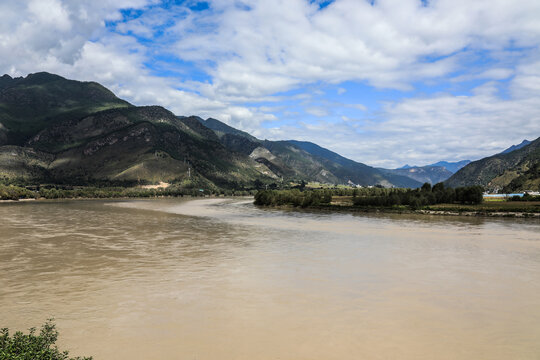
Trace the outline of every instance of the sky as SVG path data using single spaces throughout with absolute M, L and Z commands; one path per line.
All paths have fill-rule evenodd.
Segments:
M 440 161 L 474 160 L 497 153 L 525 139 L 532 140 L 540 136 L 540 0 L 478 0 L 241 0 L 179 1 L 157 0 L 1 0 L 0 6 L 0 73 L 18 77 L 43 70 L 72 79 L 99 82 L 124 99 L 136 105 L 162 105 L 177 114 L 216 118 L 263 139 L 277 140 L 294 139 L 314 142 L 349 158 L 373 166 L 392 168 L 407 164 L 420 166 Z

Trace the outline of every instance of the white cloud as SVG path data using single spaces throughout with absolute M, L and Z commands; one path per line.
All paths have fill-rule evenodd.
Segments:
M 506 1 L 489 1 L 441 0 L 432 2 L 425 8 L 418 0 L 379 0 L 372 6 L 368 1 L 338 0 L 322 10 L 315 4 L 302 0 L 278 0 L 270 2 L 262 0 L 244 1 L 245 7 L 239 7 L 233 1 L 215 0 L 210 3 L 214 11 L 210 13 L 193 14 L 188 23 L 177 32 L 176 52 L 180 58 L 196 61 L 211 61 L 216 64 L 212 71 L 214 92 L 223 94 L 262 96 L 318 81 L 337 83 L 347 80 L 366 81 L 378 87 L 389 87 L 399 89 L 410 89 L 410 82 L 444 76 L 464 66 L 458 64 L 463 51 L 487 50 L 503 50 L 509 46 L 538 46 L 540 36 L 540 27 L 537 20 L 540 15 L 540 3 L 534 0 L 524 1 L 518 4 Z M 494 72 L 483 76 L 499 77 L 508 75 Z M 426 59 L 441 58 L 436 61 Z
M 71 23 L 68 12 L 58 0 L 33 0 L 28 4 L 28 9 L 30 13 L 36 20 L 39 24 L 46 24 L 49 28 L 56 29 L 63 31 L 70 30 L 71 28 Z
M 328 115 L 329 114 L 327 110 L 327 109 L 320 107 L 309 107 L 305 109 L 306 113 L 310 114 L 317 117 L 323 117 Z
M 337 0 L 320 11 L 318 4 L 305 0 L 244 0 L 242 4 L 227 0 L 211 0 L 209 11 L 195 12 L 181 5 L 165 9 L 147 6 L 157 0 L 96 0 L 89 2 L 61 0 L 3 0 L 0 4 L 0 71 L 18 76 L 45 70 L 79 80 L 95 80 L 137 105 L 160 104 L 179 114 L 218 118 L 264 138 L 294 138 L 313 141 L 360 161 L 375 165 L 394 166 L 410 163 L 422 164 L 443 159 L 455 160 L 485 156 L 528 138 L 536 138 L 540 133 L 538 102 L 540 91 L 540 1 L 525 0 L 518 3 L 501 0 L 438 0 L 425 7 L 417 0 L 377 0 L 373 6 L 362 0 Z M 352 103 L 319 102 L 316 90 L 329 84 L 341 96 L 346 90 L 339 85 L 344 81 L 400 90 L 412 90 L 415 83 L 461 82 L 470 80 L 485 81 L 467 96 L 455 96 L 448 93 L 391 101 L 376 112 L 370 111 L 361 96 Z M 191 61 L 197 69 L 210 75 L 210 81 L 197 81 L 182 72 L 176 77 L 159 77 L 146 65 L 155 53 L 174 56 L 183 61 Z M 274 112 L 280 112 L 292 122 L 303 118 L 296 108 L 287 108 L 283 100 L 300 102 L 305 111 L 320 118 L 316 124 L 302 123 L 265 129 L 260 124 L 277 121 Z M 124 8 L 144 9 L 143 16 L 118 24 L 114 33 L 104 26 L 105 22 L 123 19 L 119 11 Z M 363 118 L 339 112 L 339 108 L 362 110 Z M 508 94 L 499 95 L 501 82 L 508 82 Z M 140 42 L 130 34 L 153 40 L 151 45 Z M 487 65 L 474 59 L 488 56 L 491 62 Z M 276 106 L 260 106 L 257 102 L 273 102 Z M 283 93 L 296 89 L 304 90 L 289 96 Z M 345 97 L 354 96 L 352 86 Z M 310 84 L 310 93 L 301 88 Z M 337 119 L 325 119 L 335 113 Z
M 376 121 L 353 121 L 345 116 L 339 124 L 321 121 L 314 126 L 307 124 L 297 127 L 292 126 L 271 130 L 272 138 L 295 138 L 312 141 L 348 157 L 371 165 L 392 168 L 408 163 L 424 165 L 441 160 L 456 161 L 466 159 L 474 160 L 500 152 L 511 145 L 519 143 L 524 139 L 536 139 L 540 134 L 540 113 L 538 109 L 539 83 L 533 79 L 540 74 L 540 61 L 516 68 L 518 73 L 511 85 L 513 91 L 523 96 L 517 98 L 503 99 L 495 92 L 485 90 L 486 84 L 472 96 L 454 96 L 450 94 L 443 94 L 433 97 L 407 99 L 398 103 L 388 104 L 378 115 Z M 327 129 L 331 129 L 330 137 Z
M 121 1 L 103 0 L 97 0 L 89 2 L 50 0 L 33 0 L 29 2 L 14 0 L 3 0 L 0 5 L 0 54 L 0 70 L 16 75 L 26 75 L 27 73 L 41 71 L 46 67 L 52 69 L 56 66 L 60 67 L 64 64 L 73 64 L 79 57 L 85 45 L 95 38 L 102 38 L 105 34 L 104 21 L 120 17 L 118 10 L 124 7 L 140 7 L 148 4 L 151 0 L 125 0 Z

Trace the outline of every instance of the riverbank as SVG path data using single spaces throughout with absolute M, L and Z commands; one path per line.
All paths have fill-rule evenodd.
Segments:
M 292 205 L 266 206 L 260 206 L 263 208 L 271 208 L 302 211 L 338 212 L 361 213 L 376 213 L 433 215 L 446 216 L 467 216 L 521 218 L 533 218 L 540 219 L 540 202 L 530 202 L 530 203 L 508 204 L 512 207 L 503 207 L 491 206 L 491 204 L 468 205 L 450 204 L 440 204 L 419 209 L 412 209 L 406 206 L 380 207 L 365 207 L 350 205 L 331 204 L 302 207 L 296 207 Z
M 432 188 L 427 184 L 420 189 L 382 189 L 372 188 L 355 189 L 351 191 L 329 190 L 268 190 L 259 191 L 255 196 L 254 204 L 267 207 L 281 207 L 289 209 L 303 209 L 335 212 L 333 211 L 358 212 L 427 214 L 432 215 L 503 217 L 523 217 L 540 218 L 540 199 L 533 198 L 517 201 L 484 201 L 482 197 L 482 188 L 477 186 L 457 188 L 446 188 L 441 184 L 437 184 Z

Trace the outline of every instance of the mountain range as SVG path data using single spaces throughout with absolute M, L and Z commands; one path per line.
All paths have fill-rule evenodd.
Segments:
M 252 187 L 256 184 L 265 184 L 307 181 L 334 184 L 374 185 L 416 188 L 427 182 L 434 183 L 445 181 L 450 186 L 478 184 L 494 188 L 507 188 L 538 187 L 538 141 L 525 141 L 491 157 L 472 162 L 465 160 L 456 163 L 440 162 L 426 166 L 407 166 L 397 169 L 376 168 L 351 160 L 311 142 L 291 140 L 276 141 L 262 140 L 213 118 L 203 119 L 196 116 L 178 116 L 161 106 L 135 106 L 117 97 L 110 91 L 98 83 L 69 80 L 57 75 L 43 72 L 16 78 L 5 75 L 0 78 L 0 180 L 4 182 L 16 182 L 28 184 L 53 183 L 80 185 L 100 183 L 117 184 L 145 184 L 163 181 L 185 187 L 227 188 Z
M 314 144 L 302 142 L 261 140 L 212 118 L 204 120 L 195 116 L 177 116 L 161 106 L 135 106 L 119 98 L 98 83 L 69 80 L 57 75 L 42 72 L 14 79 L 7 75 L 0 77 L 0 177 L 7 181 L 17 181 L 27 183 L 43 183 L 91 184 L 98 182 L 121 183 L 155 183 L 161 181 L 177 183 L 183 186 L 203 186 L 211 188 L 249 187 L 257 180 L 263 183 L 304 180 L 336 184 L 346 183 L 406 187 L 419 187 L 420 183 L 408 177 L 385 173 L 378 169 L 348 159 Z

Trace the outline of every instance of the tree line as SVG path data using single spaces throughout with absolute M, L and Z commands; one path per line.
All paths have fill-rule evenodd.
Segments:
M 375 188 L 345 189 L 303 190 L 298 189 L 286 190 L 260 190 L 255 196 L 255 205 L 271 206 L 290 205 L 297 207 L 303 207 L 325 205 L 330 205 L 333 196 L 351 196 L 353 205 L 359 207 L 390 207 L 403 205 L 415 209 L 425 206 L 445 203 L 478 204 L 483 201 L 483 188 L 479 186 L 472 186 L 453 188 L 446 188 L 442 182 L 432 186 L 426 182 L 420 189 L 397 189 Z
M 0 184 L 0 200 L 39 199 L 39 198 L 50 199 L 102 198 L 141 198 L 164 197 L 177 197 L 188 196 L 195 197 L 209 195 L 236 196 L 244 196 L 253 195 L 255 191 L 235 190 L 216 190 L 193 188 L 184 188 L 173 185 L 167 188 L 149 189 L 134 187 L 129 188 L 119 187 L 69 187 L 55 186 L 34 188 L 30 188 L 12 185 L 4 185 Z

